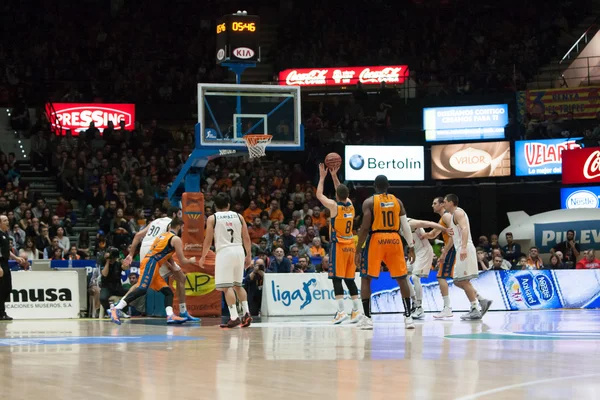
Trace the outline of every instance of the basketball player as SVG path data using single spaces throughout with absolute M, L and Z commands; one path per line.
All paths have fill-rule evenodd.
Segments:
M 186 318 L 176 316 L 173 312 L 172 306 L 174 293 L 160 273 L 160 268 L 168 262 L 175 253 L 182 264 L 192 264 L 196 262 L 195 257 L 188 259 L 184 257 L 182 242 L 178 235 L 183 225 L 182 221 L 178 216 L 171 220 L 169 231 L 161 234 L 155 239 L 150 249 L 142 261 L 140 267 L 140 277 L 139 286 L 134 289 L 131 293 L 122 298 L 116 306 L 111 306 L 110 313 L 112 321 L 120 326 L 119 312 L 123 309 L 130 303 L 139 297 L 144 296 L 149 288 L 162 293 L 165 297 L 165 308 L 167 316 L 167 324 L 180 324 L 186 322 Z
M 400 287 L 404 305 L 405 327 L 410 330 L 415 328 L 411 314 L 411 308 L 410 287 L 406 277 L 408 273 L 402 243 L 399 232 L 401 228 L 405 238 L 408 238 L 409 254 L 409 262 L 411 263 L 415 260 L 414 244 L 411 239 L 412 235 L 406 215 L 406 211 L 401 201 L 393 195 L 387 193 L 389 186 L 387 177 L 383 175 L 378 175 L 375 180 L 376 194 L 364 201 L 362 206 L 363 212 L 363 220 L 359 233 L 356 248 L 356 263 L 361 266 L 361 295 L 365 316 L 357 326 L 361 329 L 373 330 L 373 325 L 370 315 L 370 279 L 379 277 L 382 260 L 389 270 L 391 278 L 396 279 Z M 366 244 L 361 258 L 361 251 L 366 239 Z
M 459 203 L 458 196 L 451 194 L 447 194 L 444 200 L 444 207 L 447 212 L 451 214 L 450 227 L 452 231 L 452 237 L 454 245 L 458 258 L 455 264 L 453 276 L 454 284 L 465 291 L 465 293 L 471 303 L 471 311 L 460 318 L 466 320 L 477 320 L 482 318 L 482 307 L 478 299 L 478 295 L 471 283 L 470 280 L 478 277 L 478 266 L 476 249 L 472 241 L 470 229 L 469 219 L 465 211 L 458 207 Z M 483 299 L 488 302 L 486 312 L 491 304 L 491 300 Z
M 354 206 L 348 198 L 349 192 L 348 187 L 340 183 L 336 173 L 339 167 L 329 171 L 332 176 L 336 190 L 336 200 L 329 199 L 323 194 L 324 184 L 328 171 L 324 164 L 319 164 L 320 177 L 316 194 L 317 199 L 330 211 L 330 261 L 329 278 L 333 281 L 334 292 L 338 305 L 338 309 L 333 320 L 333 324 L 340 324 L 349 318 L 344 309 L 344 293 L 342 284 L 344 280 L 353 302 L 352 312 L 350 318 L 351 324 L 359 321 L 361 317 L 360 308 L 360 302 L 358 298 L 358 289 L 355 282 L 356 267 L 355 262 L 355 247 L 353 237 L 353 220 L 355 215 Z
M 432 230 L 424 236 L 429 239 L 435 239 L 441 232 L 444 243 L 444 247 L 438 261 L 438 271 L 437 278 L 444 305 L 442 310 L 439 314 L 434 314 L 434 318 L 439 319 L 453 317 L 452 309 L 449 296 L 449 288 L 447 279 L 452 279 L 454 272 L 454 268 L 456 260 L 456 251 L 451 234 L 453 232 L 449 229 L 448 233 L 437 229 Z M 452 219 L 451 214 L 444 209 L 444 198 L 440 196 L 435 198 L 432 204 L 432 210 L 440 216 L 439 224 L 446 228 L 450 228 Z M 478 293 L 476 295 L 480 303 L 482 316 L 488 311 L 492 301 L 484 298 Z
M 424 228 L 430 228 L 437 229 L 445 233 L 448 229 L 439 224 L 427 221 L 417 220 L 408 218 L 412 236 L 408 238 L 407 242 L 414 241 L 415 245 L 415 260 L 409 266 L 410 273 L 411 271 L 415 294 L 415 301 L 414 310 L 412 314 L 412 319 L 420 319 L 424 318 L 424 311 L 422 307 L 423 289 L 421 283 L 421 278 L 425 278 L 429 276 L 434 256 L 433 248 L 426 237 L 426 233 Z
M 229 196 L 224 193 L 220 193 L 213 199 L 216 210 L 215 214 L 208 217 L 205 236 L 200 263 L 200 267 L 203 267 L 204 262 L 214 238 L 214 242 L 216 254 L 215 277 L 216 290 L 224 292 L 230 315 L 230 320 L 225 324 L 220 324 L 222 328 L 249 327 L 252 321 L 249 310 L 246 291 L 243 287 L 243 279 L 244 269 L 251 264 L 251 242 L 247 226 L 242 216 L 236 212 L 230 211 L 230 203 Z M 236 295 L 242 305 L 244 315 L 240 320 L 236 305 Z
M 136 254 L 141 240 L 141 246 L 139 249 L 140 257 L 140 261 L 144 259 L 155 239 L 159 235 L 168 231 L 172 219 L 176 217 L 181 218 L 181 209 L 177 207 L 170 207 L 166 215 L 153 221 L 147 226 L 135 235 L 131 247 L 131 252 L 125 259 L 123 264 L 127 266 L 131 264 Z M 200 319 L 192 316 L 188 313 L 185 301 L 186 297 L 185 291 L 186 277 L 178 264 L 171 260 L 161 267 L 160 274 L 167 283 L 172 275 L 177 283 L 176 287 L 179 303 L 180 317 L 192 322 L 199 322 Z M 127 294 L 131 293 L 138 285 L 131 287 Z

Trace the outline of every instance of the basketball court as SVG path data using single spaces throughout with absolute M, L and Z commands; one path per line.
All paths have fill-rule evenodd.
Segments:
M 600 340 L 600 313 L 596 311 L 524 311 L 518 312 L 489 312 L 481 322 L 462 322 L 457 312 L 451 321 L 433 321 L 431 314 L 412 331 L 406 331 L 400 315 L 375 316 L 375 331 L 360 331 L 349 325 L 333 326 L 324 318 L 272 318 L 258 322 L 245 329 L 222 330 L 216 326 L 218 319 L 204 319 L 200 325 L 165 326 L 163 319 L 134 319 L 117 326 L 107 320 L 72 320 L 16 321 L 0 323 L 0 362 L 2 366 L 0 381 L 5 399 L 119 398 L 136 399 L 319 399 L 405 399 L 586 399 L 600 396 L 600 374 L 596 371 Z

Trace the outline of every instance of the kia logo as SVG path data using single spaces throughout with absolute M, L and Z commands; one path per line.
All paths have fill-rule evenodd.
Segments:
M 586 179 L 594 179 L 600 176 L 600 149 L 592 153 L 588 158 L 585 163 L 583 173 Z
M 363 168 L 364 164 L 365 164 L 364 159 L 361 155 L 357 154 L 356 154 L 352 156 L 351 157 L 349 161 L 350 167 L 354 170 L 359 170 Z
M 240 47 L 233 50 L 233 55 L 237 58 L 244 59 L 248 59 L 253 58 L 255 54 L 254 50 L 251 49 L 246 47 Z

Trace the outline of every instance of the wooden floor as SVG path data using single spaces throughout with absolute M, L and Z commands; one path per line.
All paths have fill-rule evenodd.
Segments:
M 461 322 L 457 313 L 451 321 L 433 321 L 431 315 L 413 331 L 406 331 L 398 315 L 375 317 L 375 331 L 357 331 L 352 325 L 332 326 L 324 319 L 270 319 L 254 324 L 250 328 L 224 331 L 215 326 L 217 320 L 204 320 L 202 325 L 165 326 L 163 320 L 131 320 L 118 327 L 109 321 L 85 320 L 18 321 L 0 323 L 0 391 L 3 399 L 221 399 L 225 400 L 256 399 L 362 399 L 600 399 L 600 372 L 598 366 L 600 351 L 600 311 L 530 311 L 509 313 L 489 312 L 482 322 Z

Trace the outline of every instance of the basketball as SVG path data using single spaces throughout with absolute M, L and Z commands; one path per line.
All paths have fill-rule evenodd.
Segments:
M 338 154 L 333 152 L 326 155 L 324 163 L 330 169 L 332 169 L 340 166 L 342 162 L 342 157 Z

